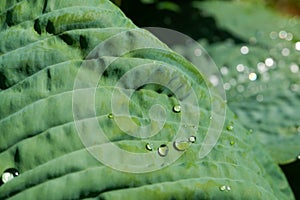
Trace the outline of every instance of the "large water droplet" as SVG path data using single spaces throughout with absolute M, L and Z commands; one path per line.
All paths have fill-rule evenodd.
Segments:
M 153 149 L 153 144 L 147 143 L 145 146 L 145 147 L 148 151 L 152 151 Z
M 160 147 L 158 149 L 158 154 L 163 157 L 167 155 L 169 150 L 168 146 L 165 144 L 164 144 L 160 145 Z
M 2 183 L 6 183 L 19 175 L 19 171 L 17 169 L 13 168 L 8 168 L 10 169 L 6 169 L 3 173 L 1 179 Z
M 190 143 L 188 143 L 190 142 L 184 139 L 176 139 L 176 141 L 174 141 L 173 145 L 175 149 L 179 151 L 183 151 L 189 148 Z
M 176 105 L 173 107 L 173 111 L 177 113 L 180 113 L 181 111 L 181 106 L 180 105 Z

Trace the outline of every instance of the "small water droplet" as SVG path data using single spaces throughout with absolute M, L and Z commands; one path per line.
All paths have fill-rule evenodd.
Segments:
M 300 51 L 300 42 L 299 41 L 295 43 L 295 49 L 298 51 Z
M 250 73 L 248 77 L 250 81 L 255 81 L 257 78 L 257 74 L 253 72 L 251 73 Z
M 168 153 L 169 149 L 167 145 L 165 144 L 164 144 L 160 145 L 160 147 L 158 149 L 158 154 L 163 157 L 165 157 Z
M 266 58 L 265 61 L 265 65 L 268 67 L 272 67 L 274 64 L 274 60 L 271 58 Z
M 287 41 L 291 41 L 293 38 L 293 34 L 291 33 L 287 33 L 286 41 L 287 39 Z
M 8 168 L 10 169 L 6 169 L 3 173 L 1 179 L 2 183 L 6 183 L 19 175 L 19 171 L 17 169 L 13 168 Z
M 282 49 L 281 54 L 284 56 L 289 56 L 290 52 L 291 51 L 287 48 L 283 48 L 285 49 Z
M 189 142 L 194 143 L 196 142 L 196 136 L 190 136 L 189 138 Z
M 299 66 L 297 64 L 293 63 L 290 65 L 290 70 L 292 73 L 296 73 L 299 72 Z
M 182 139 L 176 139 L 178 140 L 174 141 L 173 145 L 175 149 L 179 151 L 183 151 L 189 148 L 190 144 L 189 141 Z
M 281 31 L 280 31 L 278 35 L 280 39 L 286 39 L 287 35 L 287 32 L 283 30 Z
M 235 143 L 235 141 L 230 141 L 230 145 L 234 145 Z
M 248 54 L 249 52 L 249 48 L 246 46 L 242 46 L 240 50 L 240 52 L 244 55 Z
M 110 113 L 109 115 L 108 113 L 108 118 L 111 119 L 114 117 L 112 113 Z
M 173 107 L 173 111 L 177 113 L 180 113 L 181 111 L 181 106 L 180 105 L 176 105 Z
M 148 151 L 152 151 L 153 150 L 152 146 L 153 148 L 153 144 L 147 143 L 145 146 L 145 147 Z
M 199 57 L 200 55 L 201 57 L 202 53 L 201 49 L 198 49 L 198 48 L 194 50 L 194 52 L 195 56 Z
M 264 99 L 263 95 L 258 95 L 257 94 L 256 99 L 258 102 L 262 102 Z
M 218 85 L 220 81 L 218 77 L 215 75 L 211 75 L 209 78 L 209 80 L 214 87 Z
M 226 66 L 222 66 L 224 67 L 221 67 L 220 72 L 221 70 L 222 75 L 227 75 L 229 71 L 227 67 Z
M 226 190 L 229 191 L 231 190 L 231 187 L 230 186 L 226 186 Z
M 269 35 L 271 39 L 276 39 L 277 37 L 277 33 L 274 31 L 272 31 Z
M 225 128 L 229 131 L 231 131 L 235 128 L 231 125 L 229 125 Z
M 220 191 L 225 191 L 226 190 L 226 186 L 224 185 L 223 185 L 219 187 Z
M 229 83 L 224 83 L 223 88 L 226 90 L 230 90 L 231 86 L 231 84 Z
M 211 116 L 208 118 L 211 120 L 214 118 Z
M 243 72 L 245 70 L 245 66 L 243 64 L 239 64 L 236 66 L 236 70 L 239 72 Z
M 297 158 L 300 160 L 300 156 L 299 154 Z

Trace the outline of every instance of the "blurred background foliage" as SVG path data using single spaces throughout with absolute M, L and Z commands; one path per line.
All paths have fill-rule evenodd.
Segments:
M 281 167 L 288 179 L 297 199 L 300 199 L 300 163 L 296 156 L 300 154 L 300 44 L 300 0 L 242 0 L 238 1 L 228 0 L 218 1 L 184 0 L 165 1 L 153 0 L 112 0 L 138 27 L 163 27 L 178 31 L 187 35 L 198 41 L 210 55 L 220 69 L 222 75 L 224 87 L 226 91 L 229 105 L 248 129 L 253 130 L 253 134 L 258 138 Z M 188 47 L 181 47 L 181 52 L 188 52 Z M 250 79 L 250 74 L 254 75 L 254 81 Z

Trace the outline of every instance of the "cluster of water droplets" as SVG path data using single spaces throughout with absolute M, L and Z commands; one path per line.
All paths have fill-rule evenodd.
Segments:
M 256 95 L 257 102 L 264 102 L 264 96 L 260 93 L 265 89 L 263 85 L 267 85 L 272 80 L 278 79 L 279 80 L 285 80 L 285 82 L 288 86 L 290 91 L 295 92 L 300 91 L 300 85 L 298 81 L 290 81 L 285 79 L 284 74 L 291 73 L 295 80 L 300 80 L 300 66 L 296 63 L 300 63 L 299 55 L 300 51 L 300 41 L 294 41 L 294 35 L 290 32 L 283 30 L 277 31 L 270 31 L 269 36 L 271 45 L 266 50 L 268 55 L 263 59 L 259 59 L 256 64 L 245 62 L 244 63 L 240 62 L 235 66 L 222 66 L 220 69 L 221 74 L 224 81 L 223 86 L 226 91 L 231 93 L 231 96 L 238 96 L 241 98 L 246 98 L 250 96 Z M 239 50 L 240 56 L 252 56 L 257 54 L 257 47 L 251 45 L 252 44 L 256 44 L 258 40 L 254 37 L 248 39 L 250 44 L 250 45 L 242 45 Z M 215 86 L 221 82 L 214 76 L 210 77 L 210 80 Z M 234 73 L 233 74 L 229 76 L 230 73 Z M 232 71 L 234 67 L 234 71 Z

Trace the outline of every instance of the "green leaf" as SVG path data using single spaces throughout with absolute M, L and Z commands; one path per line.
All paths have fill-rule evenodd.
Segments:
M 6 37 L 6 42 L 1 41 L 0 70 L 1 83 L 0 100 L 0 172 L 10 168 L 17 168 L 21 175 L 0 186 L 0 199 L 36 199 L 42 197 L 49 199 L 82 199 L 86 198 L 115 199 L 156 199 L 293 199 L 293 195 L 282 172 L 256 140 L 241 124 L 228 109 L 226 113 L 226 124 L 234 127 L 229 129 L 223 128 L 222 133 L 216 145 L 206 157 L 199 159 L 199 149 L 203 148 L 212 119 L 210 119 L 212 101 L 218 101 L 217 97 L 211 98 L 205 82 L 206 78 L 199 74 L 194 66 L 182 57 L 172 51 L 147 31 L 137 28 L 115 7 L 108 1 L 45 1 L 44 5 L 29 12 L 30 6 L 36 1 L 24 0 L 18 3 L 7 1 L 1 5 L 2 14 L 12 9 L 10 20 L 3 20 L 1 34 Z M 178 151 L 172 145 L 178 134 L 185 136 L 196 136 L 197 140 L 184 151 Z M 133 159 L 132 155 L 150 155 L 151 165 L 137 166 L 140 160 Z M 169 151 L 165 157 L 158 154 L 157 149 L 162 145 L 168 145 Z M 200 107 L 189 100 L 187 105 L 181 103 L 193 97 L 193 91 Z M 99 126 L 105 135 L 95 134 L 94 122 Z M 127 156 L 111 150 L 111 145 L 126 152 Z M 157 134 L 142 138 L 136 136 L 147 136 L 149 130 L 160 130 Z M 181 104 L 182 112 L 174 112 L 174 106 Z M 127 105 L 129 116 L 119 112 Z M 113 163 L 125 163 L 123 171 L 117 170 L 120 166 Z M 148 143 L 154 146 L 150 152 L 145 147 Z M 171 160 L 175 155 L 181 155 L 175 160 Z M 197 124 L 191 124 L 199 117 Z M 141 129 L 142 124 L 149 129 Z M 135 168 L 142 171 L 131 172 Z M 19 13 L 22 8 L 27 12 Z M 153 166 L 158 170 L 151 170 Z

